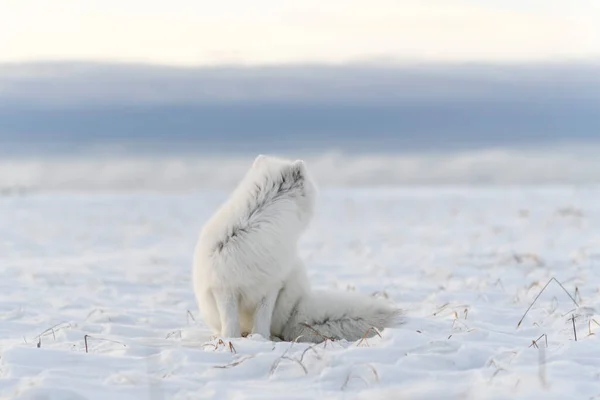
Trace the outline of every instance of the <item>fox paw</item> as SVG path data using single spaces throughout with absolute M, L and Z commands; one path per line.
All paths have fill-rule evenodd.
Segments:
M 248 339 L 255 341 L 266 341 L 269 340 L 262 335 L 258 333 L 252 333 L 247 336 Z

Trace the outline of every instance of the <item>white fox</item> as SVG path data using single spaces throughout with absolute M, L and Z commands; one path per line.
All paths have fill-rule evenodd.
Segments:
M 194 291 L 204 320 L 215 334 L 230 338 L 251 334 L 258 334 L 267 339 L 274 337 L 287 341 L 300 341 L 321 342 L 326 338 L 353 341 L 374 335 L 373 328 L 382 329 L 399 323 L 400 311 L 383 300 L 350 292 L 327 292 L 311 290 L 304 264 L 298 256 L 297 243 L 313 216 L 316 196 L 316 189 L 309 176 L 304 162 L 259 155 L 234 192 L 202 229 L 195 251 L 193 274 Z

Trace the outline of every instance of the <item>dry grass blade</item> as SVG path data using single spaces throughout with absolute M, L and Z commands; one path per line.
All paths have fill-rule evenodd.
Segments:
M 538 255 L 530 253 L 518 254 L 514 253 L 516 254 L 513 254 L 513 258 L 517 263 L 521 263 L 528 259 L 532 260 L 537 266 L 542 266 L 545 264 L 544 262 Z
M 575 321 L 575 315 L 572 315 L 572 319 L 571 317 L 573 328 L 574 336 L 574 340 L 577 341 L 577 335 Z
M 322 334 L 317 330 L 308 324 L 306 323 L 302 323 L 299 325 L 301 325 L 313 332 L 313 336 L 317 336 L 321 338 L 325 341 L 329 340 L 333 342 L 336 339 L 329 337 L 328 337 Z
M 103 338 L 93 337 L 89 335 L 84 335 L 85 350 L 87 354 L 88 352 L 88 338 L 100 341 L 113 343 L 122 345 L 123 347 L 127 347 L 124 343 L 117 341 L 112 340 Z
M 274 374 L 278 367 L 280 363 L 283 358 L 283 356 L 279 357 L 278 357 L 272 365 L 270 369 L 269 374 L 270 376 Z
M 71 328 L 72 326 L 70 323 L 66 322 L 61 322 L 47 329 L 35 337 L 35 339 L 38 339 L 44 336 L 49 333 L 52 333 L 53 337 L 53 340 L 56 340 L 56 337 L 55 332 L 61 329 L 68 328 L 66 327 Z
M 281 361 L 287 354 L 292 347 L 293 346 L 293 342 L 292 344 L 289 348 L 284 351 L 280 357 L 278 357 L 272 365 L 270 371 L 269 375 L 271 375 L 275 372 L 279 365 Z
M 386 299 L 389 299 L 389 297 L 388 293 L 384 290 L 382 291 L 377 291 L 371 294 L 372 297 L 376 297 L 376 296 L 380 295 Z
M 599 324 L 595 319 L 590 319 L 588 322 L 588 332 L 589 330 L 588 336 L 594 335 L 596 334 L 592 332 L 591 328 L 591 324 L 593 321 L 596 325 L 600 326 L 600 322 Z
M 495 286 L 499 286 L 504 291 L 506 291 L 504 286 L 500 278 L 494 283 Z
M 533 340 L 532 339 L 532 343 L 529 347 L 531 348 L 532 346 L 536 348 L 539 348 L 537 344 L 537 343 L 541 338 L 545 338 L 545 346 L 547 349 L 548 345 L 548 341 L 547 336 L 546 334 L 541 334 L 537 339 Z
M 308 347 L 303 351 L 301 355 L 300 360 L 302 362 L 305 355 L 309 350 L 312 350 L 315 354 L 318 360 L 320 357 L 317 351 L 313 348 L 319 344 L 315 344 L 313 345 Z
M 369 344 L 367 340 L 367 335 L 368 337 L 369 333 L 374 332 L 381 338 L 382 338 L 382 336 L 379 330 L 375 327 L 370 327 L 365 333 L 362 337 L 358 342 L 356 347 L 360 346 L 364 341 L 368 347 L 369 345 Z
M 249 359 L 254 358 L 254 355 L 250 355 L 248 356 L 247 356 L 238 360 L 238 361 L 222 366 L 214 366 L 214 368 L 222 369 L 226 369 L 234 367 L 239 365 L 245 361 Z
M 216 344 L 212 343 L 206 343 L 202 344 L 202 348 L 203 347 L 213 346 L 213 350 L 218 350 L 219 346 L 228 347 L 230 351 L 231 352 L 237 354 L 237 352 L 231 341 L 230 340 L 227 344 L 221 339 L 219 339 Z
M 496 376 L 501 372 L 505 372 L 507 371 L 503 368 L 499 368 L 495 370 L 495 371 L 490 378 L 488 382 L 489 383 L 491 383 Z
M 182 332 L 181 330 L 175 330 L 177 331 L 173 331 L 168 334 L 167 333 L 166 339 L 168 339 L 178 334 L 179 336 L 179 338 L 181 338 Z
M 433 313 L 433 316 L 437 316 L 437 314 L 438 314 L 446 308 L 450 303 L 447 303 L 443 304 L 443 305 L 439 307 L 437 311 Z
M 572 314 L 578 309 L 574 308 L 576 309 L 572 309 L 568 311 L 565 313 L 561 314 L 562 317 L 566 316 L 570 314 Z
M 469 326 L 467 324 L 458 319 L 454 319 L 452 323 L 452 329 L 467 330 L 466 331 L 466 332 L 470 332 L 474 330 L 475 329 L 469 328 Z M 458 327 L 456 326 L 459 325 Z
M 304 365 L 303 363 L 296 359 L 291 357 L 285 356 L 281 358 L 284 359 L 286 359 L 294 362 L 300 366 L 303 370 L 305 374 L 308 374 L 308 370 L 307 369 Z
M 552 314 L 557 310 L 559 301 L 558 302 L 558 298 L 555 296 L 553 296 L 552 301 L 550 312 L 550 314 Z
M 194 316 L 193 315 L 190 310 L 187 310 L 186 315 L 187 324 L 189 325 L 190 319 L 191 318 L 195 323 L 196 321 L 196 320 Z
M 345 381 L 341 388 L 341 390 L 345 390 L 352 379 L 359 379 L 364 382 L 367 387 L 371 387 L 368 381 L 364 377 L 357 375 L 352 374 L 352 369 L 351 369 L 347 376 Z M 363 364 L 365 365 L 371 370 L 374 376 L 375 382 L 379 382 L 380 380 L 379 374 L 373 365 L 366 363 L 368 364 Z
M 218 346 L 212 343 L 205 343 L 201 345 L 203 346 L 201 347 L 207 347 L 211 346 L 213 347 L 213 351 L 214 349 L 215 351 Z
M 303 370 L 305 374 L 305 375 L 309 373 L 307 369 L 302 362 L 302 359 L 300 360 L 290 357 L 286 355 L 289 350 L 288 348 L 281 356 L 277 358 L 271 367 L 269 374 L 271 376 L 273 375 L 278 368 L 282 360 L 285 359 L 293 362 L 299 365 Z
M 517 329 L 521 324 L 527 315 L 530 310 L 536 302 L 541 295 L 550 284 L 554 280 L 563 290 L 569 297 L 578 308 L 580 306 L 579 305 L 573 297 L 556 278 L 552 277 L 546 284 L 540 292 L 529 306 L 517 325 Z
M 375 377 L 376 382 L 379 382 L 380 378 L 378 373 L 374 366 L 370 364 L 366 364 L 372 371 Z
M 305 337 L 305 335 L 299 335 L 299 336 L 295 338 L 292 342 L 294 343 L 298 343 L 298 340 L 303 337 Z
M 360 376 L 354 375 L 353 375 L 350 373 L 349 373 L 342 387 L 341 386 L 341 390 L 345 390 L 352 379 L 359 379 L 364 382 L 367 387 L 369 387 L 369 382 L 368 384 L 367 380 Z

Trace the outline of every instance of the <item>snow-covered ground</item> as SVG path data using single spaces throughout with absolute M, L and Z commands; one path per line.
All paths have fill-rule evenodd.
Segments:
M 600 399 L 600 250 L 600 188 L 540 187 L 362 189 L 323 188 L 316 219 L 300 245 L 314 286 L 387 296 L 406 310 L 406 324 L 362 343 L 330 342 L 314 346 L 243 339 L 212 338 L 197 311 L 190 280 L 193 247 L 200 227 L 227 193 L 223 190 L 193 193 L 77 192 L 6 193 L 0 200 L 0 399 L 402 399 Z M 519 321 L 539 292 L 554 277 L 552 281 L 518 328 Z

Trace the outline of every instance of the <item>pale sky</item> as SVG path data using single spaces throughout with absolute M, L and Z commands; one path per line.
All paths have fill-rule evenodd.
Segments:
M 53 60 L 113 61 L 150 63 L 187 66 L 213 64 L 333 63 L 363 60 L 464 61 L 518 62 L 527 61 L 600 59 L 600 0 L 300 0 L 295 2 L 280 0 L 175 0 L 164 1 L 134 0 L 0 0 L 0 63 Z

